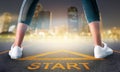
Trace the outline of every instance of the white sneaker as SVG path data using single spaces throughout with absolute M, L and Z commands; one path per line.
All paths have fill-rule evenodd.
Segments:
M 9 55 L 11 58 L 12 59 L 17 59 L 21 57 L 22 55 L 23 48 L 21 48 L 17 46 L 13 47 L 14 46 L 11 46 L 11 50 L 9 51 Z
M 99 46 L 95 46 L 94 51 L 94 57 L 97 58 L 103 58 L 109 55 L 113 54 L 113 50 L 106 45 L 108 44 L 103 43 L 104 45 L 104 47 Z

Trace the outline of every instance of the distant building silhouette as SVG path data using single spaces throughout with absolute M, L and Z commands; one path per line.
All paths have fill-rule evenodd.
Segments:
M 6 13 L 3 14 L 0 18 L 0 33 L 4 32 L 8 32 L 10 25 L 12 21 L 12 19 L 11 14 L 6 12 Z
M 40 11 L 44 10 L 43 9 L 41 4 L 39 3 L 37 6 L 35 11 L 34 14 L 32 21 L 30 25 L 30 30 L 32 30 L 34 32 L 37 26 L 38 21 L 37 23 Z
M 87 21 L 85 17 L 85 14 L 83 13 L 82 12 L 81 17 L 82 27 L 81 28 L 82 32 L 89 32 L 89 27 Z
M 42 5 L 41 4 L 37 4 L 39 5 L 36 7 L 36 10 L 34 14 L 32 22 L 30 26 L 30 27 L 35 33 L 37 31 L 38 32 L 42 30 L 46 30 L 47 32 L 50 28 L 50 25 L 51 21 L 50 23 L 51 19 L 50 21 L 51 17 L 51 12 L 49 11 L 44 11 L 43 8 L 41 10 Z
M 72 6 L 73 7 L 68 8 L 68 31 L 71 32 L 79 32 L 80 29 L 78 28 L 80 28 L 79 25 L 78 11 L 77 8 Z
M 50 11 L 41 11 L 39 14 L 38 20 L 39 18 L 37 25 L 37 29 L 48 30 L 50 29 L 50 20 L 51 16 L 50 18 L 51 14 Z

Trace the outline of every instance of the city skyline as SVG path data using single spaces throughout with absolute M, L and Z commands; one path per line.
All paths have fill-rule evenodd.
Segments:
M 40 0 L 40 2 L 42 5 L 45 11 L 46 10 L 51 11 L 53 14 L 53 18 L 56 22 L 53 23 L 58 25 L 61 24 L 62 24 L 67 21 L 65 20 L 67 16 L 66 14 L 67 10 L 67 8 L 71 7 L 69 6 L 73 6 L 77 7 L 79 14 L 79 16 L 82 12 L 83 13 L 82 5 L 81 4 L 81 0 L 73 0 L 75 1 L 71 0 Z M 119 4 L 120 2 L 119 0 L 104 0 L 106 1 L 97 0 L 97 4 L 98 3 L 101 14 L 102 14 L 103 26 L 107 28 L 107 27 L 110 28 L 108 27 L 118 26 L 116 27 L 120 26 L 120 22 L 119 18 L 120 20 L 120 16 L 119 14 L 120 10 L 116 8 L 119 8 L 120 6 Z M 23 0 L 14 0 L 9 2 L 6 0 L 2 0 L 0 3 L 0 15 L 4 13 L 5 12 L 9 12 L 13 14 L 13 15 L 17 15 L 19 14 L 19 10 Z

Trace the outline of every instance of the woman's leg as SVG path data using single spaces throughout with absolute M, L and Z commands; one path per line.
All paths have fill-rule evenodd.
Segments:
M 23 23 L 18 23 L 16 33 L 15 40 L 13 46 L 17 46 L 21 47 L 21 45 L 23 41 L 24 36 L 27 28 L 27 25 Z
M 18 24 L 16 34 L 15 43 L 14 41 L 14 46 L 19 46 L 20 48 L 22 43 L 27 27 L 27 25 L 29 25 L 32 19 L 32 17 L 34 13 L 36 6 L 39 0 L 24 0 L 23 4 L 22 4 L 19 16 Z
M 93 37 L 95 47 L 97 45 L 102 46 L 101 37 L 99 25 L 100 25 L 99 13 L 98 8 L 96 2 L 96 0 L 82 0 L 82 2 L 85 14 L 88 22 L 91 33 Z
M 24 0 L 22 4 L 19 16 L 17 28 L 15 40 L 13 45 L 12 46 L 10 52 L 9 50 L 9 54 L 12 59 L 16 59 L 21 57 L 22 55 L 22 50 L 21 45 L 23 41 L 24 36 L 27 28 L 27 25 L 29 25 L 32 19 L 32 17 L 34 14 L 35 9 L 37 4 L 39 0 Z
M 104 46 L 107 44 L 103 44 L 101 40 L 100 25 L 100 20 L 98 7 L 96 1 L 97 0 L 82 0 L 82 4 L 83 6 L 84 12 L 86 16 L 89 26 L 91 32 L 94 42 L 95 49 L 94 50 L 94 54 L 96 58 L 102 58 L 107 56 L 108 55 L 112 54 L 113 53 L 112 49 L 108 48 L 110 47 Z M 108 49 L 103 49 L 106 47 Z

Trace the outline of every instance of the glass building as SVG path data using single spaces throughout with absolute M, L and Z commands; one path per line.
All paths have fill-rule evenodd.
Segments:
M 73 32 L 77 32 L 78 33 L 80 28 L 79 23 L 78 12 L 77 8 L 72 6 L 73 7 L 68 8 L 68 30 L 70 33 Z

